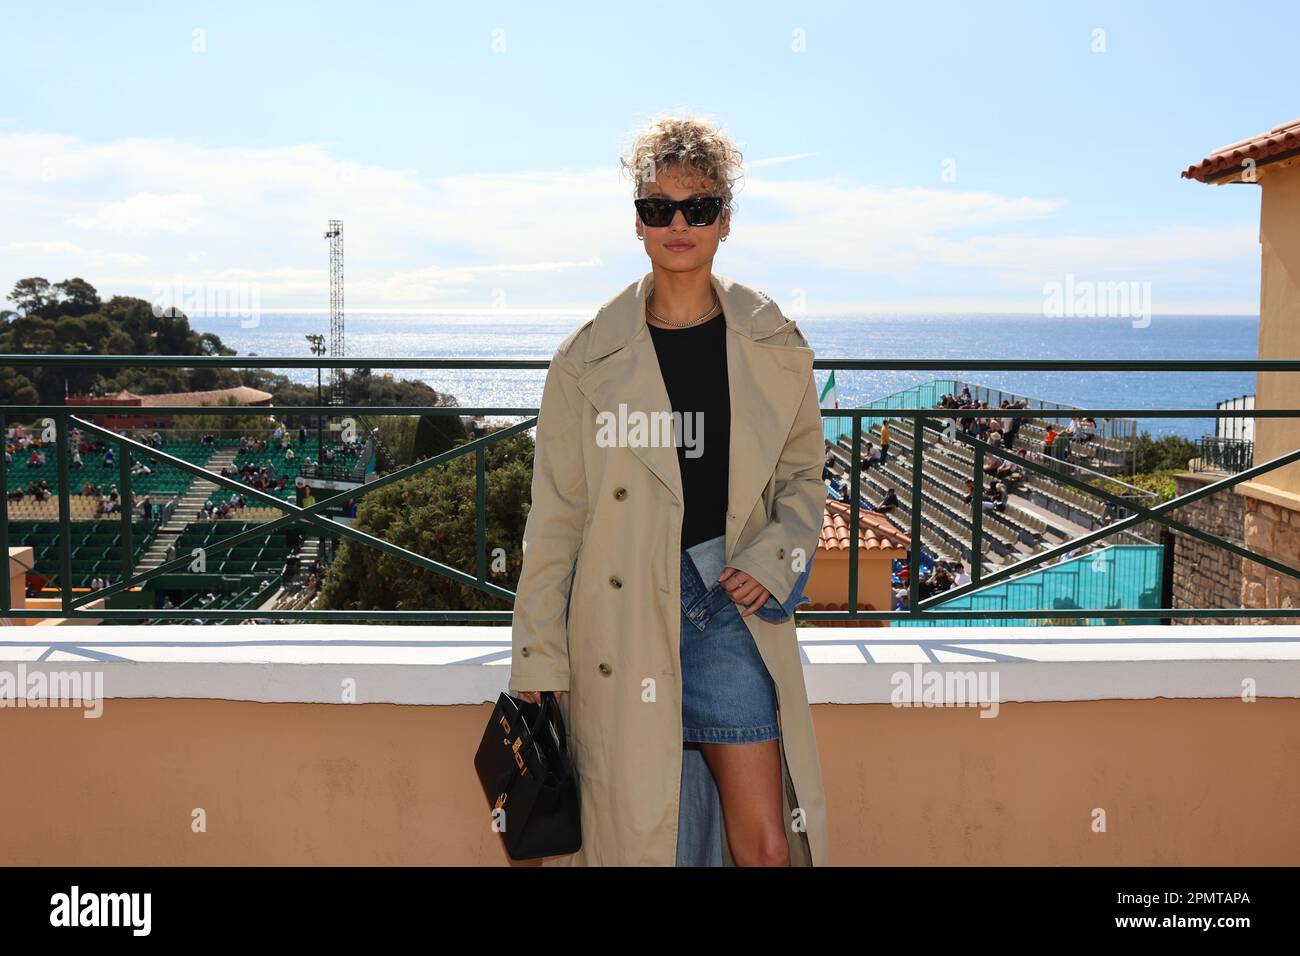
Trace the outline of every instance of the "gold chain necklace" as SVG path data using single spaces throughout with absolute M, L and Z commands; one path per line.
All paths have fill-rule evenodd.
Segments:
M 653 295 L 653 289 L 651 289 L 647 301 L 646 307 L 647 311 L 652 317 L 666 325 L 678 328 L 690 327 L 701 323 L 711 316 L 720 305 L 717 295 L 716 290 L 713 291 L 713 303 L 708 311 L 703 315 L 697 319 L 686 323 L 677 323 L 668 321 L 657 314 L 650 308 L 649 300 Z

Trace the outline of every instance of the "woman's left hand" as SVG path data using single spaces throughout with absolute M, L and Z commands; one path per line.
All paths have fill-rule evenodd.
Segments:
M 740 612 L 741 617 L 750 615 L 764 605 L 770 596 L 770 592 L 747 573 L 731 567 L 726 567 L 719 576 L 718 581 L 732 600 L 743 608 Z

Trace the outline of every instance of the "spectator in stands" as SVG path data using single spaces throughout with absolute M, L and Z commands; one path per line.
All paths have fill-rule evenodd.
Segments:
M 995 481 L 992 485 L 991 489 L 995 502 L 995 506 L 996 510 L 1001 511 L 1005 509 L 1009 495 L 1009 488 L 1003 481 Z
M 300 444 L 305 444 L 307 441 L 307 433 L 305 425 L 300 425 L 298 433 L 298 439 Z
M 1011 416 L 1007 416 L 1001 419 L 1003 446 L 1009 450 L 1013 448 L 1019 428 L 1019 419 Z M 1002 407 L 1008 409 L 1016 407 L 1011 401 L 1003 400 Z
M 294 452 L 292 446 L 290 446 L 285 448 L 284 460 L 287 465 L 292 463 L 294 459 Z
M 149 496 L 144 496 L 141 506 L 143 520 L 147 524 L 151 523 L 153 519 L 153 504 Z
M 302 507 L 310 507 L 316 503 L 316 499 L 313 493 L 312 486 L 308 483 L 304 488 Z
M 144 461 L 136 461 L 132 467 L 132 476 L 137 477 L 146 476 L 152 474 L 152 470 Z
M 357 505 L 354 498 L 349 498 L 344 507 L 343 514 L 345 517 L 354 518 L 357 516 Z
M 43 452 L 39 450 L 35 450 L 31 454 L 28 460 L 28 467 L 40 467 L 44 465 L 45 461 L 45 457 Z
M 870 510 L 879 513 L 888 513 L 898 506 L 899 502 L 894 489 L 891 487 L 886 489 L 880 504 Z
M 991 512 L 997 507 L 997 482 L 995 477 L 991 477 L 982 494 L 981 505 L 982 511 L 986 513 Z
M 880 467 L 883 463 L 883 455 L 882 450 L 874 447 L 872 442 L 868 440 L 865 443 L 865 449 L 859 463 L 860 470 L 864 473 L 872 467 Z
M 954 566 L 954 573 L 953 583 L 954 587 L 961 587 L 971 583 L 971 577 L 965 570 L 962 562 L 957 562 Z
M 899 586 L 892 589 L 892 601 L 891 610 L 899 611 L 908 609 L 909 592 L 906 586 Z
M 836 476 L 832 475 L 829 480 L 830 492 L 835 499 L 841 501 L 845 500 L 847 493 L 847 484 Z
M 887 463 L 891 438 L 890 429 L 887 422 L 882 422 L 880 433 L 880 463 L 882 466 Z
M 103 457 L 103 467 L 112 467 L 115 463 L 113 452 L 111 447 L 105 450 Z
M 84 467 L 84 463 L 79 450 L 74 450 L 69 464 L 70 467 L 79 469 Z
M 823 481 L 830 479 L 835 475 L 832 467 L 835 464 L 836 456 L 829 441 L 824 441 L 825 451 L 822 475 Z

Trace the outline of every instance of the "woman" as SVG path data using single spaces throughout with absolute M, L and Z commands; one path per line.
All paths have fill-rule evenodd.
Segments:
M 731 185 L 739 172 L 739 153 L 713 126 L 695 119 L 662 119 L 638 137 L 623 165 L 637 173 L 635 231 L 653 267 L 562 341 L 548 368 L 538 420 L 532 492 L 513 619 L 511 691 L 535 704 L 543 690 L 557 693 L 580 786 L 583 846 L 576 854 L 546 858 L 549 865 L 828 865 L 824 794 L 793 618 L 821 533 L 826 489 L 820 478 L 824 443 L 810 348 L 800 331 L 765 294 L 712 272 L 713 255 L 730 230 Z

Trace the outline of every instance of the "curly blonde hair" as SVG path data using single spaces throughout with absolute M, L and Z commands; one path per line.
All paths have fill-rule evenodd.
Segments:
M 658 170 L 670 166 L 677 166 L 691 179 L 703 179 L 724 198 L 724 209 L 733 210 L 733 184 L 742 179 L 741 166 L 742 154 L 714 122 L 695 116 L 660 116 L 638 133 L 628 152 L 620 158 L 621 168 L 630 173 L 634 183 L 634 198 L 642 198 L 644 182 L 654 180 Z

